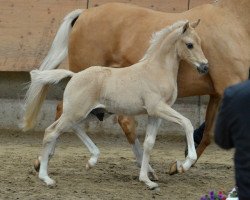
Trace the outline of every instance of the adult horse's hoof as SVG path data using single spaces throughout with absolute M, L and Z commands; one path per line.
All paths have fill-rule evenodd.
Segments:
M 34 168 L 38 173 L 40 169 L 40 162 L 38 158 L 34 161 Z

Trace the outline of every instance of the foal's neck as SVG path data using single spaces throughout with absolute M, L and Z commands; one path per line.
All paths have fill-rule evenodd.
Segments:
M 177 77 L 180 61 L 180 60 L 178 57 L 177 52 L 175 48 L 175 39 L 173 42 L 173 40 L 169 42 L 168 41 L 164 41 L 169 43 L 166 45 L 163 43 L 160 47 L 155 53 L 155 54 L 150 57 L 150 59 L 148 59 L 147 64 L 148 68 L 149 68 L 154 71 L 157 70 L 157 69 L 166 71 L 167 73 L 170 77 L 174 78 L 174 81 L 177 81 Z

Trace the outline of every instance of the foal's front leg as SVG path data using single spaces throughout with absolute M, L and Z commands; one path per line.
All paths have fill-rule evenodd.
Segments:
M 144 182 L 150 189 L 154 189 L 154 188 L 158 187 L 158 184 L 154 182 L 151 181 L 148 176 L 149 166 L 150 154 L 153 148 L 155 141 L 158 129 L 160 125 L 161 121 L 161 119 L 149 116 L 148 119 L 148 123 L 146 133 L 146 137 L 144 143 L 144 151 L 142 160 L 141 169 L 140 173 L 139 180 Z
M 137 163 L 138 166 L 141 167 L 143 152 L 138 138 L 137 137 L 135 130 L 136 124 L 135 118 L 131 116 L 127 116 L 122 115 L 118 116 L 118 121 L 129 143 L 131 144 L 133 153 L 134 153 Z M 149 167 L 148 174 L 151 180 L 158 180 L 158 177 L 154 171 L 154 170 L 149 163 Z
M 188 154 L 184 162 L 182 162 L 178 161 L 171 166 L 170 167 L 170 174 L 175 174 L 173 173 L 179 172 L 181 173 L 186 171 L 196 162 L 197 158 L 197 156 L 194 144 L 193 133 L 194 130 L 192 125 L 189 119 L 186 118 L 179 113 L 163 102 L 162 102 L 158 104 L 158 105 L 155 112 L 155 115 L 163 119 L 180 124 L 184 129 L 186 134 L 188 149 Z

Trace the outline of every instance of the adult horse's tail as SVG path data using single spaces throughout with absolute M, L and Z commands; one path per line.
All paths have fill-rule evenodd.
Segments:
M 62 23 L 58 30 L 50 49 L 47 55 L 43 61 L 39 68 L 41 70 L 48 70 L 57 68 L 67 55 L 68 53 L 68 45 L 69 35 L 72 27 L 79 16 L 83 11 L 82 9 L 78 9 L 76 10 L 75 10 L 70 13 L 64 18 Z
M 30 72 L 31 76 L 31 84 L 28 91 L 26 95 L 25 103 L 25 107 L 22 125 L 21 125 L 23 130 L 25 131 L 30 129 L 34 127 L 36 119 L 46 95 L 48 90 L 48 86 L 51 84 L 55 84 L 57 83 L 64 78 L 69 77 L 73 77 L 74 73 L 70 71 L 62 69 L 57 69 L 55 70 L 43 70 L 45 71 L 38 70 L 34 70 Z

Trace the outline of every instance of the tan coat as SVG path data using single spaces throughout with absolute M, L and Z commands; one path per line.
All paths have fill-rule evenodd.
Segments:
M 210 64 L 209 74 L 205 76 L 197 74 L 191 67 L 187 67 L 188 64 L 184 62 L 181 64 L 178 76 L 178 97 L 184 97 L 198 95 L 210 95 L 210 99 L 207 110 L 206 117 L 206 126 L 203 139 L 197 150 L 198 158 L 210 142 L 214 118 L 222 95 L 225 88 L 231 85 L 247 79 L 249 74 L 250 60 L 250 5 L 249 0 L 221 0 L 219 3 L 203 5 L 182 13 L 167 13 L 155 11 L 148 9 L 126 4 L 116 3 L 111 3 L 84 11 L 80 16 L 72 30 L 70 37 L 69 48 L 69 69 L 75 72 L 85 69 L 92 65 L 101 65 L 119 67 L 125 67 L 137 62 L 143 55 L 149 44 L 150 37 L 152 33 L 159 30 L 163 27 L 181 19 L 196 20 L 201 18 L 201 25 L 196 29 L 203 42 L 202 44 L 203 50 Z M 129 118 L 119 117 L 119 122 L 131 144 L 135 144 L 134 125 Z
M 178 161 L 173 164 L 174 171 L 183 172 L 189 169 L 195 162 L 197 158 L 193 137 L 193 127 L 190 121 L 172 108 L 171 108 L 177 97 L 177 75 L 181 59 L 189 63 L 201 73 L 207 73 L 208 69 L 208 63 L 201 48 L 201 41 L 194 29 L 199 23 L 199 21 L 191 24 L 187 21 L 179 21 L 170 26 L 165 28 L 155 34 L 152 39 L 150 46 L 142 60 L 135 64 L 129 67 L 120 69 L 100 66 L 94 66 L 85 70 L 75 73 L 65 70 L 60 69 L 52 70 L 37 70 L 31 71 L 31 83 L 26 96 L 25 113 L 23 120 L 23 128 L 27 129 L 34 125 L 40 108 L 47 92 L 46 88 L 50 84 L 57 83 L 62 79 L 66 77 L 72 77 L 65 89 L 63 100 L 63 112 L 59 119 L 46 129 L 43 144 L 43 150 L 35 166 L 41 165 L 39 172 L 39 178 L 48 185 L 55 185 L 55 181 L 48 176 L 47 170 L 49 158 L 53 155 L 57 139 L 61 134 L 69 129 L 73 129 L 90 151 L 91 157 L 86 165 L 87 170 L 95 165 L 99 156 L 99 150 L 87 135 L 80 127 L 79 124 L 86 119 L 90 112 L 94 109 L 104 109 L 110 113 L 131 115 L 148 114 L 148 119 L 147 130 L 139 180 L 145 183 L 151 189 L 158 187 L 157 183 L 151 181 L 148 176 L 148 172 L 154 174 L 154 171 L 149 164 L 150 154 L 153 148 L 158 129 L 162 119 L 180 124 L 185 130 L 188 147 L 188 155 L 183 162 Z
M 212 5 L 203 5 L 182 13 L 167 13 L 155 11 L 131 5 L 118 3 L 111 3 L 98 7 L 85 10 L 76 10 L 68 14 L 65 18 L 57 33 L 51 49 L 40 67 L 41 70 L 46 69 L 53 69 L 57 67 L 66 56 L 68 51 L 69 59 L 69 69 L 75 72 L 78 72 L 94 65 L 120 67 L 125 67 L 133 64 L 137 62 L 141 59 L 149 45 L 149 41 L 153 32 L 160 30 L 164 27 L 180 19 L 185 19 L 194 20 L 201 19 L 201 25 L 197 27 L 197 31 L 202 41 L 202 48 L 210 64 L 209 75 L 200 75 L 186 63 L 182 61 L 178 75 L 178 96 L 183 97 L 197 95 L 210 95 L 210 98 L 206 114 L 206 125 L 203 137 L 201 142 L 197 149 L 197 155 L 200 156 L 204 150 L 210 143 L 210 137 L 213 132 L 213 123 L 221 97 L 225 88 L 230 85 L 247 79 L 249 75 L 250 59 L 250 5 L 249 0 L 222 0 Z M 133 118 L 126 116 L 119 116 L 118 121 L 122 128 L 128 140 L 131 144 L 139 166 L 142 158 L 142 151 L 135 133 L 135 123 Z M 61 106 L 58 106 L 57 118 L 62 111 Z M 33 114 L 36 115 L 40 107 L 35 107 Z M 79 17 L 72 29 L 71 23 L 79 16 Z M 122 97 L 121 101 L 126 101 L 126 97 Z M 126 81 L 125 85 L 131 83 Z M 161 73 L 158 77 L 160 80 Z M 28 127 L 32 127 L 31 123 Z

